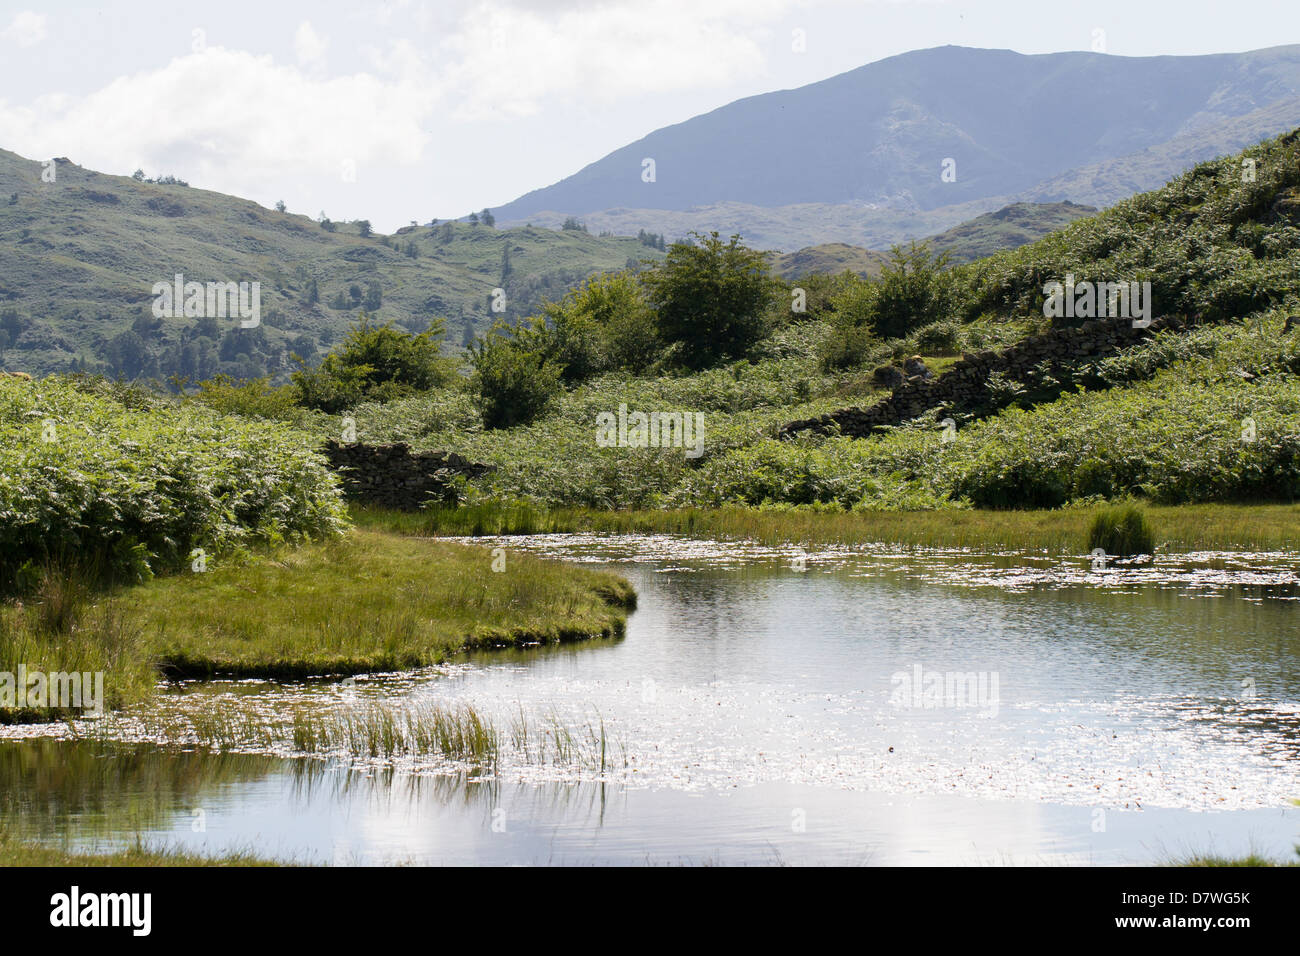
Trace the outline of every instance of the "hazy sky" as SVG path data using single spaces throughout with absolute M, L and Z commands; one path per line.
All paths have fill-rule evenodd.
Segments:
M 200 187 L 241 195 L 269 206 L 282 197 L 292 211 L 341 219 L 369 218 L 380 230 L 502 204 L 530 189 L 547 185 L 658 127 L 681 121 L 743 96 L 802 85 L 908 50 L 947 44 L 1011 49 L 1025 53 L 1094 49 L 1125 56 L 1242 51 L 1300 41 L 1300 4 L 1292 0 L 1060 2 L 1053 0 L 476 0 L 365 2 L 234 0 L 206 3 L 145 0 L 100 4 L 0 0 L 0 146 L 37 160 L 58 156 L 109 173 L 172 173 Z

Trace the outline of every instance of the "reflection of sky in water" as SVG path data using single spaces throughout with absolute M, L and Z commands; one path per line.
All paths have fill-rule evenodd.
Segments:
M 807 552 L 805 573 L 790 569 L 800 551 L 678 539 L 541 536 L 490 543 L 609 565 L 631 578 L 641 598 L 623 641 L 492 655 L 430 671 L 287 689 L 256 682 L 191 685 L 164 705 L 179 711 L 234 700 L 272 712 L 287 699 L 335 709 L 366 701 L 468 701 L 506 723 L 522 710 L 534 721 L 556 716 L 575 731 L 604 722 L 617 764 L 601 787 L 588 770 L 531 765 L 507 753 L 497 782 L 459 784 L 439 759 L 399 762 L 398 784 L 355 783 L 348 799 L 290 796 L 278 771 L 223 790 L 240 822 L 228 834 L 254 832 L 291 852 L 308 846 L 326 861 L 393 859 L 505 862 L 700 862 L 715 853 L 722 862 L 1125 862 L 1194 850 L 1263 848 L 1286 854 L 1297 834 L 1296 813 L 1280 810 L 1300 795 L 1300 627 L 1295 600 L 1300 556 L 1207 554 L 1094 572 L 1087 560 L 868 549 Z M 962 707 L 897 707 L 898 675 L 972 673 L 996 679 L 997 693 Z M 803 831 L 791 830 L 795 811 L 807 815 Z

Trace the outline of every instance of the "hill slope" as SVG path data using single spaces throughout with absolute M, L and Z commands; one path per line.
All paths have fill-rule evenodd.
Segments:
M 439 317 L 447 322 L 446 349 L 455 350 L 497 318 L 516 322 L 592 273 L 620 269 L 664 256 L 649 240 L 525 226 L 503 229 L 454 223 L 402 228 L 396 235 L 363 237 L 356 223 L 338 223 L 331 232 L 307 217 L 268 210 L 254 202 L 207 191 L 102 174 L 59 160 L 54 183 L 41 182 L 42 164 L 0 150 L 0 366 L 33 373 L 87 369 L 128 377 L 205 379 L 222 371 L 240 378 L 288 374 L 292 353 L 310 359 L 333 345 L 362 308 L 417 332 Z M 260 281 L 262 328 L 242 331 L 236 321 L 160 320 L 152 318 L 153 283 L 172 280 L 178 272 L 193 281 Z M 836 271 L 884 261 L 881 254 L 845 246 L 837 254 L 814 250 L 803 255 L 804 270 Z M 973 226 L 960 242 L 1010 248 L 1014 235 Z M 1056 222 L 1052 213 L 1024 213 L 1024 228 L 1042 235 Z M 493 288 L 505 289 L 505 312 L 491 312 L 489 301 Z M 367 301 L 372 285 L 379 287 L 379 308 Z
M 599 237 L 586 232 L 520 228 L 504 230 L 454 223 L 403 229 L 395 236 L 361 237 L 359 225 L 339 223 L 331 233 L 309 217 L 275 212 L 248 200 L 178 185 L 162 185 L 93 172 L 61 159 L 53 183 L 41 182 L 42 165 L 0 149 L 0 365 L 40 373 L 106 361 L 110 370 L 130 377 L 180 375 L 203 379 L 220 370 L 243 376 L 284 370 L 290 350 L 309 357 L 317 348 L 327 348 L 356 317 L 373 283 L 381 290 L 378 318 L 421 331 L 435 318 L 447 319 L 449 347 L 458 347 L 469 331 L 482 330 L 494 319 L 516 320 L 588 275 L 663 255 L 632 237 Z M 234 320 L 196 330 L 195 323 L 152 319 L 153 285 L 179 273 L 194 281 L 260 281 L 263 328 L 241 331 Z M 489 310 L 489 295 L 498 286 L 506 290 L 504 313 Z
M 953 265 L 968 263 L 996 252 L 1013 249 L 1041 238 L 1074 221 L 1097 213 L 1097 208 L 1066 202 L 1057 203 L 1017 203 L 980 216 L 924 240 L 935 253 L 948 253 Z M 847 270 L 863 276 L 877 276 L 890 257 L 887 253 L 842 243 L 829 243 L 804 248 L 792 253 L 779 254 L 773 258 L 773 271 L 786 280 L 814 273 L 838 274 Z

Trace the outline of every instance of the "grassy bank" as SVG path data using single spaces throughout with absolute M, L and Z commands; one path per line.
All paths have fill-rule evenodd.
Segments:
M 395 670 L 438 663 L 467 650 L 618 636 L 623 632 L 626 610 L 636 602 L 629 585 L 616 576 L 531 557 L 445 543 L 416 541 L 359 529 L 341 540 L 309 545 L 272 558 L 162 580 L 124 595 L 125 616 L 140 632 L 144 646 L 167 675 L 195 677 L 218 675 L 285 678 Z
M 525 555 L 357 529 L 341 538 L 211 563 L 203 573 L 186 572 L 107 592 L 94 592 L 69 579 L 52 576 L 45 588 L 25 601 L 0 606 L 0 671 L 103 671 L 107 707 L 118 707 L 146 697 L 159 676 L 186 677 L 228 676 L 285 679 L 405 669 L 444 661 L 464 651 L 620 636 L 636 595 L 622 577 Z M 50 719 L 61 715 L 56 709 L 0 709 L 0 721 Z
M 763 544 L 850 545 L 881 543 L 912 547 L 969 548 L 979 550 L 1031 550 L 1074 554 L 1086 552 L 1089 526 L 1103 505 L 1048 510 L 998 511 L 973 509 L 911 512 L 792 509 L 778 510 L 740 508 L 610 511 L 587 509 L 540 509 L 523 504 L 478 506 L 407 513 L 354 506 L 353 517 L 360 526 L 411 535 L 471 536 L 577 532 L 634 534 L 663 533 L 756 541 Z M 1200 504 L 1146 507 L 1162 552 L 1209 550 L 1300 550 L 1300 505 L 1248 505 Z
M 122 850 L 104 852 L 84 851 L 21 842 L 0 834 L 0 867 L 262 867 L 294 865 L 258 857 L 250 851 L 240 851 L 218 856 L 208 856 L 165 847 L 151 847 L 141 843 Z

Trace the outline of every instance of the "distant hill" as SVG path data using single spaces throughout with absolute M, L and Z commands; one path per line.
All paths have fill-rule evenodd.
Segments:
M 1017 203 L 983 215 L 924 240 L 935 253 L 948 252 L 953 264 L 970 262 L 1002 250 L 1012 249 L 1037 240 L 1077 219 L 1097 214 L 1097 208 L 1068 202 L 1039 204 Z M 831 243 L 803 248 L 795 252 L 776 255 L 773 260 L 773 271 L 787 280 L 817 272 L 836 274 L 849 270 L 863 276 L 877 275 L 888 260 L 888 254 L 842 243 Z
M 1300 99 L 1300 45 L 1235 54 L 1182 57 L 1122 57 L 1082 52 L 1024 55 L 1010 51 L 941 47 L 891 57 L 804 87 L 750 97 L 650 134 L 598 160 L 556 184 L 529 193 L 495 210 L 500 221 L 554 225 L 573 214 L 593 228 L 625 233 L 644 228 L 676 236 L 693 229 L 737 230 L 762 246 L 783 250 L 836 241 L 876 248 L 943 229 L 1016 200 L 1061 200 L 1105 204 L 1159 184 L 1197 161 L 1244 147 L 1293 126 Z M 643 161 L 654 160 L 654 181 L 643 181 Z M 955 160 L 955 179 L 941 177 L 945 159 Z
M 294 365 L 292 354 L 311 360 L 331 348 L 378 290 L 377 319 L 419 332 L 439 317 L 447 322 L 446 348 L 453 352 L 495 320 L 518 321 L 593 273 L 633 267 L 663 258 L 655 236 L 632 237 L 524 226 L 505 229 L 456 222 L 404 227 L 394 235 L 363 237 L 358 223 L 337 223 L 331 232 L 309 217 L 271 210 L 247 200 L 176 184 L 166 185 L 93 172 L 65 160 L 56 161 L 54 183 L 41 182 L 42 164 L 0 149 L 0 367 L 37 374 L 84 369 L 128 377 L 205 379 L 222 372 L 243 378 L 266 375 L 283 378 Z M 170 280 L 179 272 L 191 281 L 260 281 L 263 326 L 243 331 L 237 322 L 153 318 L 153 283 Z M 967 257 L 1034 239 L 1084 211 L 1082 207 L 1060 204 L 1006 209 L 935 237 L 936 243 Z M 878 272 L 883 253 L 841 244 L 778 257 L 773 266 L 784 276 L 820 271 Z M 505 311 L 492 312 L 489 298 L 495 288 L 505 289 Z
M 54 183 L 41 182 L 42 165 L 0 149 L 0 366 L 39 374 L 83 367 L 136 377 L 284 374 L 291 351 L 308 357 L 336 341 L 364 304 L 372 283 L 383 296 L 377 319 L 421 331 L 436 317 L 447 320 L 447 348 L 458 348 L 470 333 L 487 328 L 494 319 L 517 320 L 589 275 L 664 256 L 635 237 L 600 237 L 580 230 L 500 229 L 456 223 L 404 228 L 398 235 L 362 238 L 358 224 L 338 223 L 332 233 L 307 216 L 275 212 L 248 200 L 179 185 L 160 185 L 87 170 L 65 160 L 57 161 Z M 152 319 L 153 284 L 178 274 L 197 281 L 260 281 L 263 328 L 241 331 L 232 320 L 198 330 L 194 321 Z M 505 289 L 505 312 L 491 312 L 488 300 L 494 287 Z M 309 302 L 314 281 L 317 301 Z
M 1065 201 L 1057 203 L 1015 203 L 953 227 L 927 240 L 935 253 L 948 253 L 954 265 L 970 262 L 1002 250 L 1012 249 L 1037 240 L 1079 219 L 1094 215 L 1099 211 L 1096 207 Z

